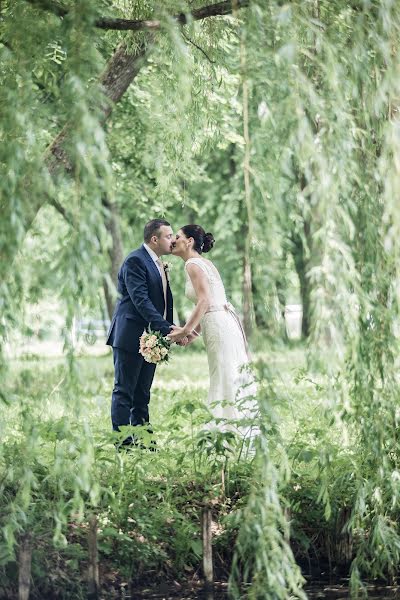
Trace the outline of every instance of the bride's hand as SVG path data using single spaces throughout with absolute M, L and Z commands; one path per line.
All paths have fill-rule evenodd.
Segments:
M 199 336 L 192 333 L 187 335 L 187 341 L 186 346 L 192 344 L 197 338 Z
M 171 330 L 171 332 L 166 336 L 173 342 L 178 342 L 182 340 L 183 338 L 187 337 L 187 333 L 184 329 L 183 327 L 173 326 L 172 325 Z

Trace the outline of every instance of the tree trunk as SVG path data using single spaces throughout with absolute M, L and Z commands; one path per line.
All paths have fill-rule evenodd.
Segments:
M 312 245 L 311 222 L 305 218 L 304 214 L 299 214 L 303 221 L 303 231 L 299 232 L 297 229 L 293 228 L 289 235 L 290 243 L 289 249 L 292 255 L 299 282 L 302 307 L 302 338 L 305 339 L 309 338 L 311 323 L 311 286 L 310 281 L 307 275 L 310 267 L 309 258 L 312 254 Z M 296 181 L 302 193 L 305 193 L 307 185 L 307 178 L 297 163 L 293 161 L 292 166 Z
M 263 330 L 265 331 L 268 327 L 268 323 L 267 316 L 264 304 L 265 302 L 265 297 L 263 297 L 263 291 L 260 291 L 257 284 L 255 279 L 252 277 L 252 293 L 254 300 L 254 308 L 255 324 L 258 330 Z
M 185 325 L 186 321 L 185 316 L 179 305 L 176 309 L 176 311 L 178 319 L 179 326 L 183 327 Z
M 242 286 L 243 294 L 243 326 L 247 339 L 250 339 L 253 331 L 253 326 L 254 318 L 253 320 L 254 311 L 252 289 L 252 275 L 250 257 L 246 251 L 243 260 L 243 288 Z
M 302 338 L 307 339 L 310 333 L 311 321 L 311 284 L 308 276 L 309 262 L 306 257 L 307 250 L 304 246 L 304 242 L 301 236 L 297 233 L 293 233 L 291 238 L 292 242 L 292 246 L 291 250 L 295 266 L 299 281 L 302 306 Z M 307 223 L 304 228 L 307 239 L 310 241 L 310 235 L 306 233 L 310 229 Z
M 245 244 L 243 262 L 243 324 L 245 332 L 247 338 L 250 339 L 253 331 L 254 319 L 254 308 L 252 290 L 251 244 L 251 240 L 253 225 L 253 211 L 251 194 L 250 175 L 250 145 L 249 122 L 249 86 L 247 76 L 247 62 L 245 42 L 242 35 L 240 43 L 240 60 L 242 84 L 243 124 L 243 135 L 245 144 L 244 153 L 243 169 L 244 185 L 244 204 L 246 213 L 246 217 L 243 228 L 245 233 Z M 237 0 L 233 5 L 237 7 Z
M 104 101 L 100 121 L 104 123 L 111 113 L 113 105 L 119 101 L 139 72 L 145 61 L 145 58 L 148 51 L 144 43 L 140 45 L 134 54 L 129 53 L 126 48 L 123 42 L 117 48 L 114 54 L 109 61 L 100 78 L 100 82 L 104 95 Z M 69 133 L 69 123 L 67 123 L 49 147 L 45 157 L 45 161 L 50 174 L 54 177 L 61 169 L 69 174 L 73 173 L 74 167 L 65 149 Z
M 344 567 L 348 568 L 354 556 L 353 539 L 351 531 L 348 528 L 348 523 L 351 517 L 351 508 L 344 506 L 339 512 L 336 520 L 335 529 L 335 544 L 334 548 L 335 564 L 342 568 Z
M 302 336 L 305 340 L 310 336 L 311 321 L 311 303 L 310 298 L 311 292 L 310 285 L 309 281 L 307 277 L 306 270 L 303 265 L 303 268 L 297 271 L 298 273 L 300 284 L 300 289 L 302 300 Z
M 280 329 L 283 341 L 288 342 L 288 335 L 286 323 L 286 305 L 287 283 L 286 270 L 287 252 L 285 248 L 282 258 L 280 262 L 279 275 L 276 279 L 275 286 L 276 284 L 276 291 L 279 304 L 279 308 L 281 317 L 281 325 Z
M 109 203 L 106 199 L 102 202 L 108 211 L 108 216 L 106 220 L 106 229 L 110 234 L 112 242 L 111 248 L 109 249 L 110 265 L 110 270 L 108 276 L 104 280 L 103 285 L 108 315 L 111 320 L 112 317 L 115 303 L 118 272 L 123 260 L 123 248 L 121 236 L 119 216 L 117 208 L 114 203 Z

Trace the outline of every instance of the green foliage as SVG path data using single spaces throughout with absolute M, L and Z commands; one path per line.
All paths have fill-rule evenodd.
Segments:
M 238 499 L 246 494 L 251 467 L 242 448 L 242 440 L 216 431 L 211 438 L 201 429 L 208 416 L 200 399 L 204 393 L 206 380 L 194 384 L 193 373 L 204 372 L 205 363 L 195 354 L 186 357 L 186 372 L 192 375 L 173 393 L 177 373 L 183 367 L 176 356 L 169 366 L 161 366 L 153 397 L 153 421 L 159 448 L 159 453 L 147 453 L 138 449 L 127 453 L 116 453 L 108 424 L 109 384 L 111 373 L 108 355 L 99 359 L 80 359 L 74 388 L 79 397 L 79 413 L 76 404 L 70 404 L 70 387 L 63 364 L 50 366 L 37 361 L 21 365 L 13 371 L 6 383 L 8 391 L 17 381 L 17 391 L 24 391 L 22 403 L 17 405 L 17 395 L 11 398 L 12 405 L 5 414 L 0 469 L 1 494 L 0 521 L 3 534 L 0 545 L 2 584 L 12 590 L 16 582 L 9 572 L 9 564 L 15 564 L 20 536 L 27 531 L 38 541 L 33 557 L 33 576 L 40 591 L 83 594 L 85 576 L 77 561 L 86 558 L 88 519 L 93 512 L 97 515 L 100 562 L 111 572 L 116 573 L 117 582 L 129 580 L 139 584 L 153 570 L 161 581 L 165 577 L 185 578 L 185 573 L 195 572 L 201 559 L 200 516 L 202 503 L 208 501 L 214 504 L 218 523 L 230 509 L 230 498 Z M 48 572 L 54 573 L 54 578 L 48 579 Z
M 115 578 L 101 580 L 107 590 L 126 580 L 144 584 L 151 571 L 153 581 L 174 578 L 183 581 L 197 571 L 201 560 L 200 513 L 205 501 L 213 507 L 215 564 L 217 577 L 227 577 L 236 547 L 232 580 L 232 595 L 243 593 L 247 582 L 254 597 L 288 597 L 289 590 L 301 597 L 300 580 L 289 543 L 302 566 L 325 561 L 340 543 L 341 535 L 336 525 L 344 507 L 351 508 L 357 493 L 357 475 L 362 469 L 363 456 L 351 447 L 351 435 L 344 445 L 340 426 L 333 427 L 323 408 L 329 380 L 319 375 L 317 382 L 308 378 L 302 349 L 273 353 L 265 348 L 259 358 L 270 367 L 261 372 L 260 395 L 264 426 L 257 451 L 230 432 L 203 429 L 210 416 L 203 404 L 207 389 L 205 356 L 178 348 L 169 364 L 158 367 L 151 403 L 152 421 L 160 452 L 116 453 L 109 430 L 109 399 L 112 376 L 110 356 L 78 359 L 74 387 L 79 403 L 71 402 L 71 388 L 63 362 L 26 360 L 14 365 L 5 386 L 11 405 L 3 414 L 3 440 L 0 468 L 2 499 L 0 514 L 3 536 L 0 546 L 2 559 L 2 582 L 13 589 L 16 580 L 10 575 L 20 537 L 28 528 L 40 545 L 33 555 L 33 578 L 38 589 L 52 593 L 53 586 L 71 594 L 84 594 L 88 517 L 94 512 L 97 516 L 101 571 Z M 374 533 L 376 539 L 389 532 L 382 522 Z M 354 543 L 370 545 L 362 534 L 354 536 Z M 369 576 L 366 563 L 360 566 L 360 575 Z M 54 573 L 54 579 L 48 580 L 48 572 Z M 285 579 L 275 579 L 280 572 Z
M 292 598 L 307 598 L 301 588 L 304 582 L 289 545 L 290 535 L 289 524 L 283 506 L 279 491 L 280 485 L 289 475 L 285 459 L 286 454 L 282 447 L 274 449 L 280 457 L 280 468 L 277 467 L 272 458 L 270 436 L 273 428 L 267 426 L 271 416 L 271 392 L 260 401 L 263 427 L 258 442 L 258 458 L 255 476 L 255 486 L 244 509 L 238 513 L 237 524 L 239 528 L 230 581 L 230 591 L 232 598 L 242 598 L 246 589 L 243 584 L 250 584 L 245 597 L 256 599 L 261 598 L 287 599 Z M 267 388 L 264 393 L 273 391 Z
M 290 296 L 301 295 L 309 345 L 309 366 L 296 376 L 304 395 L 298 407 L 319 398 L 314 418 L 299 411 L 292 438 L 265 408 L 261 425 L 272 429 L 262 438 L 253 478 L 262 476 L 263 485 L 249 484 L 249 455 L 237 465 L 238 481 L 246 471 L 245 497 L 249 497 L 235 562 L 237 594 L 244 574 L 254 597 L 285 597 L 289 589 L 300 597 L 299 580 L 289 545 L 284 507 L 290 507 L 293 516 L 293 533 L 301 552 L 312 543 L 303 530 L 309 501 L 317 520 L 335 538 L 333 522 L 345 508 L 345 529 L 354 541 L 352 580 L 356 590 L 361 577 L 391 577 L 398 569 L 400 540 L 397 525 L 399 493 L 398 459 L 399 223 L 399 49 L 400 10 L 397 3 L 386 0 L 366 2 L 255 2 L 233 16 L 190 23 L 182 28 L 172 22 L 171 15 L 204 5 L 201 1 L 65 2 L 69 14 L 62 19 L 24 0 L 2 3 L 0 27 L 0 103 L 2 107 L 0 134 L 0 333 L 2 341 L 19 331 L 35 333 L 23 310 L 46 296 L 56 296 L 65 318 L 64 336 L 69 365 L 41 375 L 28 369 L 20 373 L 19 386 L 0 389 L 2 399 L 20 412 L 11 432 L 3 422 L 2 489 L 4 494 L 2 563 L 14 558 L 18 536 L 28 528 L 47 540 L 50 530 L 57 551 L 65 544 L 70 516 L 81 535 L 87 509 L 112 507 L 113 515 L 101 541 L 104 552 L 159 567 L 174 556 L 171 571 L 193 564 L 199 555 L 196 518 L 176 502 L 177 489 L 155 476 L 154 496 L 165 499 L 165 509 L 148 521 L 140 508 L 147 505 L 142 466 L 135 463 L 125 478 L 126 457 L 114 458 L 107 471 L 107 434 L 92 431 L 80 394 L 95 395 L 101 388 L 86 389 L 77 363 L 73 363 L 72 324 L 75 316 L 86 311 L 100 312 L 104 274 L 108 271 L 111 242 L 105 200 L 117 204 L 125 249 L 139 243 L 143 223 L 150 217 L 163 214 L 176 226 L 199 220 L 217 239 L 214 255 L 234 304 L 242 305 L 243 259 L 250 243 L 259 338 L 283 338 L 281 315 Z M 216 492 L 220 470 L 232 465 L 229 436 L 196 436 L 196 427 L 207 418 L 201 408 L 203 387 L 171 408 L 170 418 L 190 423 L 190 433 L 171 433 L 171 442 L 191 448 L 159 462 L 173 480 L 175 470 L 184 469 L 188 480 L 193 477 L 193 497 Z M 97 81 L 106 63 L 121 40 L 133 54 L 146 42 L 149 57 L 105 126 L 103 119 L 104 97 Z M 133 18 L 160 18 L 162 27 L 150 40 L 145 35 L 98 31 L 93 24 L 99 15 Z M 243 109 L 249 110 L 252 229 L 247 235 L 243 182 Z M 173 273 L 179 317 L 184 316 L 183 273 L 177 266 Z M 285 399 L 284 384 L 267 372 L 271 399 Z M 283 581 L 272 580 L 271 564 L 279 558 L 286 567 Z M 128 485 L 135 486 L 135 518 L 127 511 Z M 264 551 L 251 567 L 242 556 L 255 553 L 254 539 Z M 176 546 L 163 546 L 160 540 L 174 531 Z M 65 548 L 65 560 L 76 564 L 73 545 Z M 141 519 L 139 528 L 124 529 L 129 518 Z M 243 107 L 243 83 L 249 88 L 249 106 Z M 276 469 L 279 462 L 291 466 L 293 488 L 287 470 Z M 231 542 L 236 536 L 235 525 L 226 535 Z M 43 501 L 48 508 L 40 520 Z

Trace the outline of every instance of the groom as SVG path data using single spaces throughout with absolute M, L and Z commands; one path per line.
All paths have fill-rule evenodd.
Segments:
M 112 426 L 114 431 L 119 431 L 119 427 L 129 425 L 135 426 L 149 423 L 149 411 L 150 391 L 154 376 L 156 365 L 146 362 L 139 352 L 139 339 L 143 332 L 149 325 L 153 331 L 160 331 L 164 336 L 170 332 L 173 321 L 173 299 L 163 264 L 160 257 L 171 253 L 174 238 L 170 223 L 161 219 L 154 219 L 145 224 L 143 245 L 129 254 L 124 261 L 118 274 L 118 299 L 110 327 L 106 344 L 113 347 L 114 369 L 115 373 L 111 412 Z M 137 444 L 134 437 L 130 436 L 121 443 L 126 446 Z

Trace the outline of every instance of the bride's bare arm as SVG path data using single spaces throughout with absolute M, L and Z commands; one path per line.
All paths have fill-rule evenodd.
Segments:
M 201 324 L 199 323 L 194 329 L 193 331 L 195 335 L 200 335 L 201 333 Z
M 199 324 L 193 329 L 192 333 L 188 334 L 187 335 L 187 343 L 185 344 L 186 346 L 191 344 L 199 338 L 201 334 L 201 325 Z
M 186 334 L 189 334 L 198 327 L 202 318 L 209 308 L 210 302 L 210 294 L 208 278 L 202 269 L 197 265 L 193 263 L 187 264 L 187 270 L 197 297 L 197 302 L 195 307 L 183 329 Z
M 198 333 L 200 329 L 199 325 L 201 319 L 207 311 L 210 304 L 209 285 L 207 277 L 203 270 L 195 264 L 191 263 L 186 267 L 196 294 L 197 300 L 196 305 L 185 326 L 181 328 L 177 327 L 173 327 L 173 331 L 167 336 L 173 341 L 178 341 L 189 334 L 191 334 L 195 328 Z

